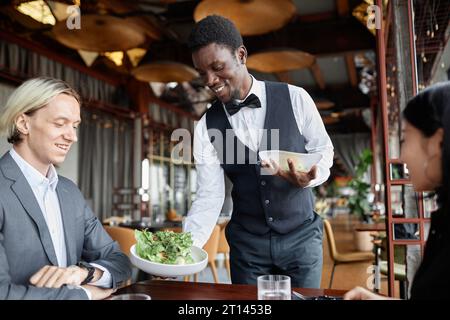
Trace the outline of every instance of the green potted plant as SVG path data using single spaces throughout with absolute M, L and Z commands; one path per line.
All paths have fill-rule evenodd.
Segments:
M 368 198 L 371 185 L 364 180 L 364 176 L 372 163 L 372 152 L 368 149 L 364 149 L 360 156 L 353 179 L 349 183 L 349 187 L 353 188 L 353 194 L 349 197 L 349 201 L 348 203 L 351 214 L 357 215 L 361 221 L 370 222 L 370 206 Z M 354 240 L 357 251 L 369 251 L 373 250 L 373 242 L 369 231 L 354 231 Z
M 353 178 L 349 183 L 349 187 L 353 189 L 353 194 L 349 196 L 348 203 L 351 214 L 354 214 L 359 217 L 362 221 L 368 222 L 370 217 L 368 214 L 370 213 L 370 206 L 369 202 L 368 197 L 370 190 L 371 185 L 364 180 L 364 176 L 372 163 L 373 156 L 371 150 L 365 149 L 360 155 L 358 163 L 355 169 L 355 174 Z

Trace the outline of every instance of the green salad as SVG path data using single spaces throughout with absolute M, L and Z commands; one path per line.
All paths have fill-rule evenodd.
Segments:
M 146 230 L 140 231 L 135 229 L 136 247 L 136 252 L 139 257 L 158 263 L 169 264 L 188 264 L 195 263 L 191 255 L 191 249 L 193 242 L 191 235 L 191 233 L 176 233 L 172 231 L 160 231 L 153 233 Z

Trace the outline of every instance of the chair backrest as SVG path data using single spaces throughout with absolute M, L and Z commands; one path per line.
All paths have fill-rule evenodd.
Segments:
M 203 247 L 203 248 L 208 254 L 208 262 L 210 262 L 214 263 L 218 250 L 219 241 L 220 235 L 220 227 L 217 225 L 215 225 L 210 237 Z
M 112 226 L 104 226 L 105 229 L 110 236 L 113 240 L 118 242 L 120 247 L 123 252 L 129 256 L 131 254 L 130 251 L 131 246 L 136 243 L 134 232 L 134 230 L 129 228 L 120 227 Z
M 338 254 L 338 253 L 335 240 L 334 235 L 331 224 L 330 223 L 327 219 L 324 219 L 323 222 L 326 234 L 329 250 L 330 255 L 331 259 L 335 260 Z
M 218 248 L 218 253 L 229 253 L 230 249 L 225 235 L 225 229 L 228 222 L 225 223 L 218 226 L 220 226 L 220 232 Z

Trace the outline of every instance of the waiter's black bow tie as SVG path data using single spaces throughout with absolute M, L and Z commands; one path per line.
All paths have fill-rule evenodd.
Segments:
M 233 99 L 229 102 L 225 104 L 225 106 L 228 112 L 231 116 L 238 112 L 242 107 L 256 108 L 260 108 L 261 104 L 259 99 L 255 94 L 251 94 L 241 103 L 240 103 L 236 100 Z

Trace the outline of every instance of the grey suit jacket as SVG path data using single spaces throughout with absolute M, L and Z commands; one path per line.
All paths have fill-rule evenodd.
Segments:
M 0 299 L 88 299 L 86 293 L 81 289 L 71 289 L 65 286 L 58 288 L 40 288 L 30 285 L 29 278 L 45 265 L 57 265 L 57 259 L 47 225 L 38 203 L 29 184 L 19 168 L 8 152 L 0 160 Z M 86 203 L 80 191 L 73 182 L 59 175 L 59 181 L 56 189 L 60 205 L 64 230 L 67 252 L 67 265 L 72 265 L 82 260 L 103 266 L 110 272 L 112 277 L 113 287 L 117 287 L 131 276 L 131 269 L 128 257 L 120 251 L 118 244 L 111 239 Z

